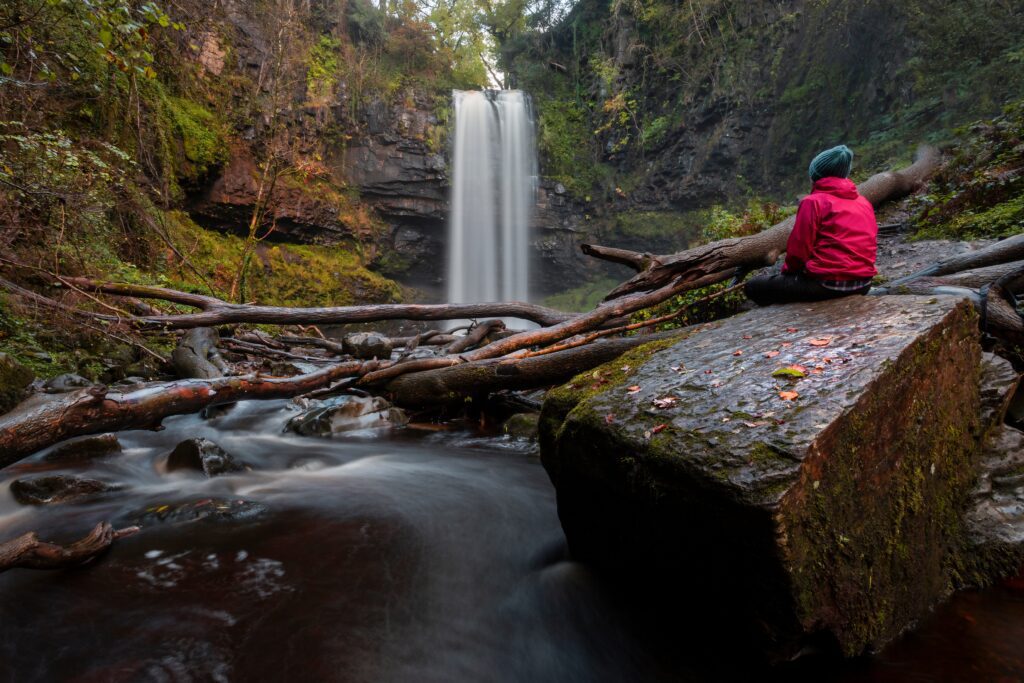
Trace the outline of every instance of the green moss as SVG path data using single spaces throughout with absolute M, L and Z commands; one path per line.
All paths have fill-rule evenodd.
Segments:
M 215 115 L 200 103 L 184 98 L 168 96 L 166 100 L 169 116 L 180 139 L 185 158 L 191 162 L 195 175 L 203 175 L 211 168 L 224 163 L 227 159 L 228 151 L 224 126 Z
M 306 306 L 348 305 L 365 302 L 391 302 L 401 300 L 401 291 L 397 283 L 367 269 L 357 247 L 279 244 L 260 243 L 248 277 L 247 289 L 254 300 L 267 305 Z M 229 290 L 244 249 L 244 240 L 239 237 L 206 230 L 195 224 L 182 212 L 172 212 L 167 215 L 167 227 L 173 242 L 180 245 L 183 254 L 220 296 Z M 167 254 L 168 264 L 165 277 L 172 286 L 203 290 L 205 284 L 196 277 L 193 271 L 172 254 Z

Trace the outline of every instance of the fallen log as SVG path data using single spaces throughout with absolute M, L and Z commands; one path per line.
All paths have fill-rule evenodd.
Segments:
M 648 335 L 622 338 L 597 342 L 538 356 L 519 359 L 498 358 L 466 363 L 454 366 L 399 376 L 387 384 L 384 390 L 395 403 L 404 407 L 419 408 L 463 403 L 465 396 L 483 396 L 498 390 L 525 390 L 547 387 L 567 381 L 574 376 L 617 358 L 627 351 L 648 343 L 677 338 L 690 333 L 690 328 Z
M 131 429 L 159 429 L 162 419 L 174 415 L 195 413 L 207 407 L 247 400 L 261 400 L 292 397 L 325 387 L 341 379 L 360 376 L 387 363 L 379 361 L 357 361 L 333 365 L 311 373 L 285 378 L 269 378 L 254 374 L 207 379 L 191 379 L 152 384 L 126 391 L 111 391 L 101 386 L 55 396 L 35 396 L 23 402 L 13 410 L 0 416 L 0 467 L 4 467 L 56 443 L 72 437 Z
M 0 572 L 15 568 L 46 569 L 56 569 L 81 565 L 95 558 L 109 548 L 114 540 L 128 536 L 138 531 L 138 527 L 132 527 L 116 530 L 107 522 L 101 522 L 94 527 L 91 532 L 79 540 L 67 545 L 62 545 L 41 541 L 35 532 L 30 532 L 10 541 L 0 544 Z
M 582 245 L 584 253 L 618 263 L 624 263 L 635 268 L 642 264 L 643 268 L 638 274 L 609 293 L 605 300 L 616 299 L 636 292 L 656 289 L 677 278 L 685 282 L 697 282 L 716 274 L 720 275 L 717 281 L 721 281 L 740 272 L 772 265 L 784 251 L 795 220 L 791 217 L 768 229 L 751 236 L 722 240 L 674 254 L 658 256 L 652 256 L 592 245 Z M 858 186 L 858 191 L 876 207 L 887 201 L 899 198 L 915 191 L 935 168 L 938 160 L 937 153 L 932 148 L 920 148 L 915 163 L 901 170 L 876 174 Z

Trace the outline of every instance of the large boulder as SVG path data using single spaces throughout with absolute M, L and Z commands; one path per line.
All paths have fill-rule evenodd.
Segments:
M 955 585 L 966 533 L 964 518 L 986 430 L 979 393 L 980 351 L 976 314 L 966 301 L 950 298 L 888 296 L 764 308 L 699 328 L 686 339 L 642 347 L 549 393 L 541 418 L 542 460 L 556 488 L 560 518 L 574 556 L 598 567 L 690 596 L 742 608 L 772 656 L 789 656 L 809 640 L 829 641 L 850 656 L 890 640 L 946 596 Z

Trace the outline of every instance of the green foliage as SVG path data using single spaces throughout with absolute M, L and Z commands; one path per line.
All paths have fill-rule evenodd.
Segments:
M 0 44 L 3 48 L 3 56 L 0 60 L 0 72 L 3 76 L 55 82 L 63 76 L 73 81 L 92 81 L 95 88 L 100 75 L 96 67 L 98 58 L 123 73 L 155 78 L 152 32 L 160 28 L 184 29 L 183 25 L 173 21 L 156 2 L 137 3 L 126 0 L 48 0 L 33 3 L 26 0 L 11 0 L 0 9 Z
M 329 35 L 321 35 L 310 51 L 307 74 L 307 96 L 314 101 L 323 100 L 330 98 L 337 83 L 338 79 L 340 40 Z
M 741 213 L 733 212 L 718 204 L 707 211 L 704 218 L 703 239 L 708 242 L 729 238 L 746 236 L 758 233 L 794 214 L 797 207 L 781 207 L 773 202 L 751 199 Z
M 576 102 L 559 99 L 541 99 L 537 101 L 538 119 L 538 144 L 545 175 L 563 184 L 572 195 L 585 198 L 593 192 L 601 177 L 601 169 L 591 152 L 593 137 L 586 112 Z
M 929 194 L 916 197 L 911 204 L 914 213 L 911 220 L 917 227 L 917 236 L 923 238 L 950 238 L 955 239 L 1000 238 L 1024 232 L 1024 143 L 1024 99 L 1007 106 L 1003 115 L 990 121 L 979 122 L 962 131 L 960 142 L 952 159 L 933 179 Z

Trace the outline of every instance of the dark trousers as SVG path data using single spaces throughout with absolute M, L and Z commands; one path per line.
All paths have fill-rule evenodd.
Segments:
M 761 306 L 789 303 L 821 301 L 853 295 L 865 295 L 870 289 L 870 285 L 857 290 L 845 291 L 834 290 L 824 287 L 816 280 L 797 274 L 772 273 L 757 276 L 745 283 L 745 292 L 748 298 Z

